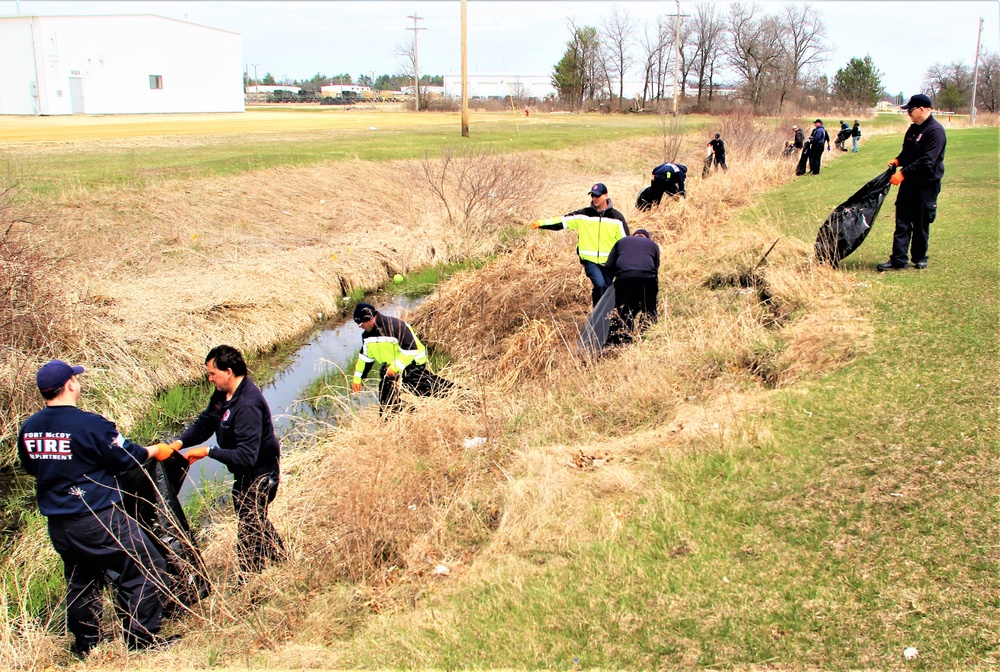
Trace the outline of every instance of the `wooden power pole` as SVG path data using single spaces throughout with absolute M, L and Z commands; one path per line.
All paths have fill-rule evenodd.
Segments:
M 414 50 L 414 58 L 413 62 L 414 68 L 415 111 L 419 111 L 419 78 L 418 55 L 418 31 L 427 29 L 425 28 L 417 28 L 417 20 L 423 20 L 423 17 L 420 17 L 415 14 L 406 17 L 413 19 L 414 24 L 413 28 L 406 28 L 414 32 L 413 44 Z
M 461 0 L 461 113 L 461 133 L 462 137 L 469 137 L 468 98 L 468 79 L 467 56 L 467 0 Z

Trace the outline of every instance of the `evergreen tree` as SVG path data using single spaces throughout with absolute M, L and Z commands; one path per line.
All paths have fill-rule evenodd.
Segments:
M 842 102 L 863 106 L 874 106 L 878 100 L 883 87 L 881 80 L 883 74 L 874 65 L 869 54 L 862 59 L 854 58 L 850 59 L 845 68 L 838 70 L 833 80 L 833 94 L 836 99 Z

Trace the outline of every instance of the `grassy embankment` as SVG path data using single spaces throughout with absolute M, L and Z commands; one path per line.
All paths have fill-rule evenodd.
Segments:
M 531 531 L 479 559 L 460 584 L 421 595 L 427 602 L 414 612 L 378 618 L 324 657 L 313 651 L 273 655 L 272 662 L 317 658 L 342 666 L 625 668 L 770 665 L 784 668 L 985 669 L 998 665 L 997 412 L 997 133 L 993 128 L 951 134 L 940 218 L 932 229 L 929 270 L 879 276 L 872 267 L 887 257 L 892 231 L 891 201 L 865 244 L 841 269 L 875 328 L 874 338 L 853 364 L 815 380 L 767 394 L 759 413 L 746 418 L 733 408 L 735 431 L 710 432 L 673 450 L 639 450 L 632 485 L 604 498 L 584 495 L 565 517 L 532 520 L 537 527 L 565 527 L 566 535 L 545 549 L 531 544 Z M 819 178 L 804 178 L 766 195 L 747 225 L 764 215 L 789 235 L 810 243 L 823 213 L 876 173 L 898 149 L 899 136 L 867 141 L 861 154 L 828 166 Z M 510 509 L 538 475 L 518 471 L 509 477 Z M 581 473 L 572 486 L 585 491 L 609 484 L 598 477 Z M 921 652 L 917 660 L 903 664 L 902 649 L 912 645 Z M 611 452 L 620 440 L 604 442 Z M 581 526 L 591 532 L 574 539 Z
M 761 423 L 746 429 L 736 404 L 726 413 L 733 417 L 708 446 L 675 425 L 672 432 L 684 440 L 674 445 L 654 432 L 660 421 L 672 417 L 678 406 L 670 397 L 678 391 L 738 400 L 746 384 L 757 377 L 727 379 L 726 368 L 746 366 L 747 344 L 752 356 L 770 360 L 776 371 L 771 383 L 780 383 L 785 372 L 794 371 L 794 362 L 780 362 L 782 342 L 755 327 L 823 310 L 809 304 L 817 298 L 795 289 L 796 282 L 843 290 L 836 276 L 794 279 L 809 246 L 786 241 L 792 252 L 771 256 L 777 273 L 768 272 L 768 283 L 779 299 L 791 303 L 788 315 L 768 308 L 760 316 L 755 301 L 741 301 L 741 292 L 731 292 L 718 302 L 724 310 L 716 313 L 684 301 L 696 294 L 700 279 L 722 262 L 753 265 L 757 254 L 715 249 L 719 240 L 710 232 L 691 234 L 705 205 L 694 198 L 667 213 L 682 224 L 648 220 L 655 234 L 662 235 L 667 251 L 689 251 L 702 265 L 680 257 L 665 279 L 672 296 L 667 328 L 652 334 L 646 348 L 636 348 L 594 372 L 601 385 L 579 378 L 580 371 L 564 370 L 555 378 L 523 376 L 519 386 L 544 391 L 526 400 L 516 400 L 518 388 L 500 390 L 515 398 L 513 409 L 494 395 L 484 409 L 483 426 L 475 418 L 453 418 L 449 408 L 428 408 L 429 416 L 401 418 L 397 426 L 342 432 L 333 437 L 335 447 L 323 453 L 341 474 L 333 485 L 310 481 L 307 466 L 292 461 L 291 504 L 280 503 L 277 513 L 301 553 L 289 567 L 273 576 L 280 584 L 262 583 L 250 600 L 259 607 L 246 613 L 240 594 L 211 601 L 223 610 L 204 624 L 205 611 L 189 625 L 207 634 L 226 625 L 237 610 L 235 637 L 211 637 L 199 651 L 200 632 L 188 631 L 188 644 L 174 654 L 191 664 L 218 662 L 241 658 L 258 646 L 240 635 L 241 630 L 258 633 L 252 641 L 278 647 L 269 659 L 276 664 L 295 660 L 302 650 L 279 645 L 288 641 L 308 648 L 321 660 L 334 660 L 339 664 L 384 664 L 569 666 L 572 661 L 561 654 L 579 656 L 581 664 L 636 665 L 652 660 L 649 645 L 655 631 L 668 638 L 661 648 L 665 662 L 695 662 L 703 650 L 716 661 L 732 650 L 731 662 L 761 660 L 744 647 L 730 644 L 740 624 L 751 623 L 747 613 L 775 613 L 762 608 L 758 592 L 713 594 L 710 568 L 726 569 L 727 587 L 740 567 L 781 569 L 764 557 L 779 529 L 771 535 L 752 527 L 763 536 L 761 543 L 742 546 L 735 560 L 733 530 L 746 537 L 745 518 L 762 507 L 747 511 L 739 505 L 746 483 L 742 477 L 769 464 L 760 455 L 782 452 Z M 334 531 L 354 514 L 359 533 L 371 533 L 373 511 L 385 524 L 403 522 L 390 497 L 417 493 L 416 512 L 401 525 L 380 530 L 403 545 L 378 547 L 388 559 L 405 560 L 401 584 L 391 566 L 386 574 L 339 562 L 352 551 L 365 554 L 364 539 L 311 537 L 296 539 L 296 532 L 314 532 L 307 515 L 332 511 L 328 525 Z M 728 311 L 742 321 L 750 313 L 747 329 L 752 343 L 736 343 L 738 352 L 717 351 L 700 353 L 695 359 L 702 380 L 690 381 L 661 370 L 673 347 L 685 356 L 683 341 L 691 336 L 687 316 L 725 318 Z M 564 439 L 563 452 L 593 453 L 595 445 L 611 450 L 612 466 L 580 474 L 536 457 L 535 466 L 544 466 L 555 480 L 534 485 L 551 486 L 572 504 L 554 515 L 552 510 L 532 511 L 532 479 L 538 475 L 523 469 L 523 457 Z M 430 553 L 464 548 L 470 562 L 467 582 L 458 582 L 459 595 L 473 600 L 453 602 L 446 587 L 431 590 L 423 574 L 421 548 Z M 566 258 L 566 245 L 527 248 L 529 266 L 520 267 L 525 283 L 535 280 L 530 262 L 552 264 L 547 275 L 562 283 L 555 295 L 579 294 L 578 268 L 554 260 Z M 485 430 L 514 453 L 484 453 L 485 465 L 473 456 L 441 453 L 441 448 L 465 434 Z M 387 603 L 370 579 L 380 577 L 397 596 L 409 594 L 419 608 L 403 622 L 389 618 L 387 636 L 372 612 L 397 604 L 390 593 Z M 374 461 L 393 483 L 383 504 L 363 501 L 364 489 L 342 494 Z M 812 641 L 792 624 L 785 630 L 770 631 L 781 661 L 791 664 L 816 662 L 807 657 L 793 658 L 798 650 L 788 642 Z M 499 458 L 507 469 L 516 468 L 507 487 L 498 492 L 483 488 L 487 498 L 468 489 L 474 480 L 490 476 L 489 459 Z M 735 185 L 732 174 L 705 184 L 712 201 L 739 201 L 734 188 L 745 196 L 746 186 Z M 225 528 L 212 534 L 207 554 L 211 565 L 228 565 L 232 549 Z M 680 502 L 662 488 L 655 465 L 662 458 L 686 497 Z M 665 586 L 656 580 L 666 561 L 691 585 Z M 837 161 L 814 183 L 799 182 L 814 197 L 845 162 Z M 356 586 L 330 587 L 324 569 L 347 572 Z M 551 387 L 569 374 L 576 375 L 584 396 Z M 426 520 L 447 526 L 417 538 L 414 547 L 404 545 Z M 757 448 L 751 458 L 735 439 L 731 427 L 741 428 Z M 757 220 L 754 246 L 773 233 L 773 221 Z M 723 617 L 699 618 L 711 599 L 721 600 Z M 373 661 L 366 646 L 368 634 L 374 635 L 386 657 Z M 679 623 L 672 621 L 673 607 L 686 603 L 694 617 Z M 347 446 L 363 436 L 364 454 L 352 453 Z M 647 391 L 635 389 L 642 379 L 635 369 L 647 371 Z M 314 498 L 323 493 L 332 509 L 320 510 Z M 357 648 L 338 643 L 360 631 Z M 553 625 L 555 635 L 538 634 L 538 623 Z M 642 402 L 653 401 L 651 417 L 642 403 L 632 405 L 638 392 Z M 451 514 L 435 519 L 434 506 L 449 508 Z M 622 384 L 607 386 L 617 369 L 621 369 Z M 333 645 L 325 654 L 313 651 L 317 642 Z M 675 360 L 682 373 L 691 373 L 689 361 Z M 714 329 L 708 321 L 690 320 L 706 332 Z M 481 643 L 482 632 L 497 632 L 497 638 Z M 442 465 L 448 465 L 443 482 L 434 473 Z M 398 464 L 377 463 L 399 453 Z M 613 608 L 612 619 L 602 618 L 601 609 Z M 428 420 L 436 429 L 433 436 L 425 437 Z M 846 196 L 834 187 L 834 204 Z M 430 499 L 416 491 L 431 486 Z M 648 378 L 650 369 L 665 374 L 661 377 Z M 502 378 L 503 357 L 494 367 Z M 542 372 L 559 362 L 543 361 Z M 307 497 L 295 497 L 299 488 L 306 488 Z M 512 652 L 509 641 L 524 642 Z M 761 581 L 760 592 L 775 585 Z M 771 482 L 789 484 L 777 474 Z M 633 407 L 623 413 L 620 400 Z M 521 591 L 508 589 L 510 579 Z M 799 506 L 785 514 L 801 514 Z M 690 443 L 699 450 L 682 450 Z M 579 491 L 575 501 L 568 490 Z M 640 431 L 652 427 L 652 436 Z M 825 659 L 820 664 L 837 666 Z

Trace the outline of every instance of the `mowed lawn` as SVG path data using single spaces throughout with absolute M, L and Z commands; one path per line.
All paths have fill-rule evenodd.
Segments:
M 680 454 L 666 453 L 649 469 L 657 484 L 617 513 L 623 522 L 617 534 L 540 559 L 502 562 L 486 579 L 448 595 L 429 595 L 429 619 L 386 619 L 353 639 L 339 661 L 348 666 L 671 669 L 678 667 L 769 667 L 787 669 L 994 669 L 1000 662 L 997 649 L 1000 618 L 997 409 L 998 315 L 998 148 L 996 128 L 949 133 L 946 176 L 938 220 L 932 227 L 929 268 L 878 276 L 873 266 L 887 258 L 892 234 L 894 189 L 866 243 L 842 268 L 857 280 L 857 301 L 873 321 L 876 334 L 867 352 L 843 369 L 818 380 L 771 393 L 767 413 L 745 420 L 751 440 L 710 439 Z M 866 141 L 860 154 L 843 156 L 816 177 L 805 176 L 763 197 L 763 203 L 747 217 L 748 225 L 763 212 L 789 235 L 811 242 L 825 214 L 874 175 L 899 151 L 900 134 Z M 913 645 L 919 652 L 917 659 L 904 661 L 903 650 Z
M 662 134 L 665 118 L 658 115 L 536 114 L 525 117 L 522 110 L 499 113 L 470 113 L 470 137 L 461 137 L 461 113 L 352 110 L 332 107 L 253 109 L 241 114 L 67 116 L 55 117 L 0 117 L 0 161 L 5 160 L 31 192 L 48 196 L 109 188 L 142 188 L 160 180 L 234 175 L 251 171 L 353 159 L 378 161 L 440 155 L 441 151 L 530 151 L 590 146 L 625 138 Z M 685 129 L 697 129 L 708 121 L 705 116 L 686 116 L 682 122 Z

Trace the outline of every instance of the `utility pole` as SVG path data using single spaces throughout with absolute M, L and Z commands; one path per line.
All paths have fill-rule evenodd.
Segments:
M 469 137 L 468 98 L 468 79 L 467 56 L 467 0 L 461 0 L 461 137 Z
M 974 73 L 972 92 L 972 97 L 970 113 L 970 126 L 974 127 L 976 119 L 976 102 L 979 64 L 980 58 L 980 49 L 981 37 L 984 21 L 981 17 L 979 23 L 979 27 L 977 33 L 977 42 L 975 58 Z
M 689 17 L 680 13 L 680 0 L 676 0 L 677 11 L 675 15 L 665 15 L 669 17 L 672 16 L 676 18 L 675 25 L 675 61 L 673 91 L 673 116 L 678 116 L 678 83 L 680 75 L 679 59 L 680 45 L 680 22 L 682 17 Z
M 419 111 L 419 79 L 418 56 L 418 31 L 427 29 L 425 28 L 417 28 L 417 20 L 423 20 L 423 17 L 418 17 L 415 12 L 414 15 L 408 15 L 407 18 L 413 19 L 414 24 L 413 28 L 407 28 L 407 30 L 412 30 L 414 34 L 413 40 L 414 54 L 414 79 L 415 101 L 415 111 Z

